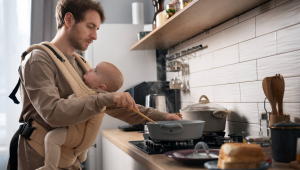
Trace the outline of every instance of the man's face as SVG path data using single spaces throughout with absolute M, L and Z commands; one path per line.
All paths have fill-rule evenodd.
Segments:
M 97 89 L 101 84 L 100 79 L 100 72 L 99 63 L 96 68 L 92 69 L 91 69 L 88 71 L 86 73 L 83 77 L 83 79 L 86 85 L 91 88 L 93 89 Z
M 83 15 L 85 15 L 84 20 L 72 26 L 69 35 L 69 39 L 70 43 L 74 46 L 74 48 L 79 50 L 84 51 L 87 49 L 88 45 L 92 43 L 93 41 L 97 39 L 97 30 L 99 29 L 101 21 L 100 16 L 98 12 L 93 10 L 89 10 Z

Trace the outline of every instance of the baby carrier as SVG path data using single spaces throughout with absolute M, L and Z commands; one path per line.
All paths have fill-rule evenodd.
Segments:
M 100 112 L 90 119 L 82 123 L 74 125 L 68 126 L 68 135 L 65 143 L 61 147 L 61 155 L 60 160 L 58 166 L 61 168 L 65 168 L 69 167 L 74 164 L 78 155 L 82 152 L 89 149 L 93 145 L 95 141 L 101 124 L 104 116 L 104 112 Z M 30 56 L 24 57 L 33 50 L 38 49 L 46 52 L 49 57 L 63 74 L 66 79 L 71 87 L 77 99 L 78 98 L 84 98 L 89 95 L 97 95 L 98 93 L 92 90 L 88 87 L 86 85 L 78 74 L 68 60 L 60 50 L 50 43 L 44 41 L 43 43 L 30 46 L 22 55 L 22 62 L 26 62 Z M 37 152 L 41 155 L 45 156 L 44 140 L 48 130 L 34 121 L 29 122 L 31 129 L 29 133 L 30 140 L 28 136 L 27 140 L 30 146 Z M 83 69 L 83 72 L 87 72 L 91 68 L 87 61 L 82 57 L 74 52 L 73 56 L 74 55 L 81 68 Z M 23 132 L 28 134 L 25 127 L 19 128 L 19 133 L 22 134 Z M 10 148 L 12 150 L 12 143 Z

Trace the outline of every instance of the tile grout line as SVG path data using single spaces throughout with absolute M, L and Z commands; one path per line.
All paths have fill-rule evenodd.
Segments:
M 295 26 L 299 24 L 300 26 L 300 22 L 298 22 L 298 23 L 287 26 L 274 31 L 269 32 L 258 36 L 256 34 L 254 38 L 251 38 L 237 43 L 227 46 L 221 48 L 210 52 L 213 52 L 224 49 L 224 48 L 228 48 L 232 46 L 237 45 L 237 44 L 246 42 L 260 37 L 264 36 L 268 34 L 275 33 L 275 32 L 283 30 L 288 28 L 291 27 Z M 186 48 L 187 47 L 183 47 L 174 52 L 174 54 L 177 52 L 182 50 Z M 198 41 L 201 41 L 205 39 L 209 37 L 207 37 L 205 38 Z M 255 31 L 256 33 L 256 28 Z
M 222 66 L 212 68 L 199 71 L 195 72 L 191 72 L 190 74 L 199 73 L 204 71 L 211 70 L 215 69 L 222 68 L 238 64 L 243 63 L 250 62 L 256 60 L 265 59 L 263 58 L 273 57 L 279 55 L 293 52 L 300 51 L 300 49 L 296 49 L 296 50 L 289 51 L 276 54 L 268 56 L 263 57 L 250 60 L 243 61 L 238 63 L 234 63 Z

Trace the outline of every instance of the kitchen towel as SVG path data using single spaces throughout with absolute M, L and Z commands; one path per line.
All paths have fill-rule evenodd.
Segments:
M 135 24 L 144 24 L 144 12 L 143 3 L 139 2 L 136 2 L 132 3 L 132 23 Z

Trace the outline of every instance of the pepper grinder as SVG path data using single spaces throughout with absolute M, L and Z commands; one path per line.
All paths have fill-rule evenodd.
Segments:
M 264 121 L 266 124 L 267 135 L 269 138 L 270 134 L 270 124 L 269 126 L 270 120 L 270 116 L 268 116 L 272 113 L 268 112 L 265 112 L 267 113 L 260 113 L 260 129 L 259 136 L 263 136 L 263 130 L 262 132 L 263 127 L 262 123 L 263 124 Z

